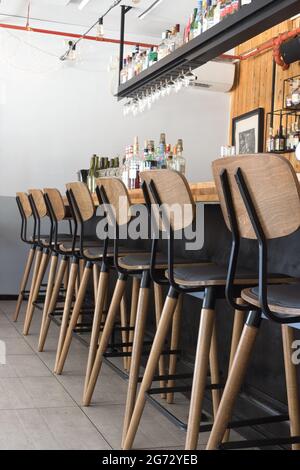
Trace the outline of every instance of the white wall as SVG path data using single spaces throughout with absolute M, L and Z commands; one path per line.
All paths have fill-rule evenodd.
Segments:
M 94 153 L 105 156 L 122 155 L 125 148 L 137 134 L 142 142 L 147 138 L 158 139 L 160 132 L 166 132 L 168 142 L 173 143 L 179 138 L 184 139 L 188 178 L 192 181 L 211 180 L 210 162 L 219 155 L 220 146 L 228 141 L 229 95 L 193 90 L 184 90 L 177 95 L 165 98 L 139 117 L 123 117 L 121 104 L 110 93 L 110 77 L 106 67 L 111 55 L 117 55 L 118 49 L 114 45 L 83 42 L 80 51 L 81 61 L 77 64 L 61 63 L 57 57 L 66 50 L 63 38 L 42 36 L 37 34 L 0 31 L 0 155 L 1 173 L 5 175 L 1 180 L 0 195 L 13 196 L 17 190 L 24 190 L 30 187 L 56 186 L 63 190 L 65 182 L 75 179 L 77 169 L 88 167 L 90 156 Z M 47 51 L 47 55 L 35 48 Z M 24 40 L 34 47 L 23 44 Z

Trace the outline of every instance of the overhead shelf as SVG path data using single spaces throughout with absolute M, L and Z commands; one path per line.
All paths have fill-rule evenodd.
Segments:
M 215 59 L 229 50 L 239 45 L 264 31 L 293 16 L 300 13 L 300 0 L 252 0 L 251 4 L 243 6 L 238 12 L 230 16 L 189 42 L 127 82 L 119 86 L 117 96 L 119 100 L 128 97 L 134 97 L 139 94 L 162 81 L 167 80 L 171 77 L 175 78 L 183 71 L 185 72 L 190 69 L 195 69 L 211 60 Z

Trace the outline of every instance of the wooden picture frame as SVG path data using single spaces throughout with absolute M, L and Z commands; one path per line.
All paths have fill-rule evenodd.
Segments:
M 262 153 L 264 150 L 264 120 L 265 112 L 263 108 L 257 108 L 257 109 L 236 117 L 232 119 L 232 146 L 236 146 L 236 154 L 249 154 Z

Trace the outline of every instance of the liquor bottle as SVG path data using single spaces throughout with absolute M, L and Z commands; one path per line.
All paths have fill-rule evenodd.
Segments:
M 171 149 L 171 145 L 167 145 L 166 150 L 166 165 L 167 169 L 173 169 L 173 154 Z
M 207 5 L 208 3 L 208 7 L 207 24 L 207 29 L 209 29 L 214 26 L 214 15 L 215 5 L 216 7 L 214 0 L 208 0 Z
M 176 24 L 176 29 L 175 46 L 175 50 L 183 45 L 183 39 L 181 31 L 181 27 L 180 24 Z
M 140 170 L 140 163 L 139 144 L 138 137 L 135 137 L 134 142 L 134 144 L 132 148 L 132 157 L 129 157 L 129 178 L 128 176 L 129 186 L 128 184 L 129 189 L 138 189 L 140 186 L 139 174 Z
M 128 181 L 129 174 L 129 170 L 128 151 L 128 147 L 126 147 L 125 153 L 125 157 L 123 158 L 121 172 L 121 178 L 125 186 L 128 188 L 129 184 L 129 179 Z
M 88 187 L 91 192 L 95 192 L 95 172 L 96 158 L 95 160 L 96 155 L 93 155 L 93 156 L 90 161 L 90 165 L 89 170 L 87 182 Z
M 275 148 L 275 141 L 273 133 L 273 129 L 271 126 L 269 130 L 269 135 L 267 141 L 267 152 L 271 153 L 274 152 Z
M 226 15 L 226 0 L 221 0 L 220 3 L 220 20 L 223 21 L 221 20 L 225 19 Z
M 104 162 L 104 158 L 102 156 L 100 159 L 100 164 L 98 177 L 102 177 L 103 175 Z
M 198 26 L 197 23 L 197 14 L 198 10 L 196 7 L 193 11 L 193 13 L 191 19 L 191 23 L 189 39 L 190 40 L 194 39 L 197 35 Z
M 232 14 L 232 0 L 226 0 L 226 8 L 225 15 L 226 17 Z
M 202 19 L 202 32 L 205 32 L 208 28 L 208 0 L 203 0 Z
M 294 124 L 293 129 L 293 149 L 295 150 L 299 144 L 300 140 L 300 135 L 299 120 L 297 123 L 297 120 Z
M 286 146 L 286 139 L 284 133 L 283 127 L 284 126 L 280 125 L 279 129 L 274 139 L 275 151 L 282 152 L 285 150 Z
M 232 14 L 236 13 L 239 9 L 239 0 L 232 0 L 231 13 Z
M 157 160 L 158 168 L 161 169 L 165 169 L 166 167 L 166 135 L 165 133 L 161 133 L 160 136 L 160 140 L 158 150 Z
M 184 30 L 183 41 L 184 44 L 189 42 L 189 39 L 191 27 L 191 18 L 190 16 L 187 24 Z
M 101 177 L 100 176 L 100 157 L 96 155 L 94 155 L 95 160 L 94 167 L 94 174 L 95 178 Z
M 126 57 L 123 61 L 123 67 L 121 71 L 120 78 L 121 84 L 122 84 L 126 83 L 127 79 L 127 62 Z
M 162 41 L 158 48 L 158 61 L 164 58 L 168 53 L 168 44 L 167 46 L 168 38 L 168 31 L 166 31 L 162 33 Z
M 214 25 L 218 24 L 221 20 L 221 2 L 222 1 L 218 0 L 216 1 L 216 5 L 214 11 Z
M 293 148 L 293 136 L 292 127 L 291 125 L 287 127 L 286 144 L 286 150 L 292 150 Z
M 198 0 L 197 12 L 195 22 L 195 26 L 193 32 L 193 37 L 197 37 L 198 36 L 202 33 L 203 21 L 202 16 L 203 2 L 202 0 Z
M 149 67 L 150 67 L 155 63 L 157 62 L 158 58 L 157 48 L 153 47 L 152 47 L 149 52 L 148 55 L 148 59 Z
M 173 159 L 173 169 L 183 174 L 184 176 L 186 169 L 186 161 L 184 157 L 183 156 L 183 141 L 182 139 L 178 139 L 177 145 L 176 148 L 176 157 L 174 154 Z
M 129 56 L 128 55 L 127 62 L 127 80 L 129 80 L 133 78 L 134 74 L 133 62 L 133 58 Z
M 148 169 L 153 169 L 157 168 L 157 162 L 155 152 L 155 144 L 153 140 L 149 140 L 148 143 L 148 149 L 147 160 L 146 164 Z

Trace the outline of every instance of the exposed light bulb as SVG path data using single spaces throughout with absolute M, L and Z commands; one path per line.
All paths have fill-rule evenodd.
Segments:
M 104 31 L 103 18 L 100 18 L 97 25 L 97 37 L 99 38 L 103 38 L 104 35 Z
M 75 61 L 77 57 L 76 48 L 76 44 L 71 41 L 69 41 L 69 48 L 70 46 L 69 52 L 67 58 L 72 61 Z

